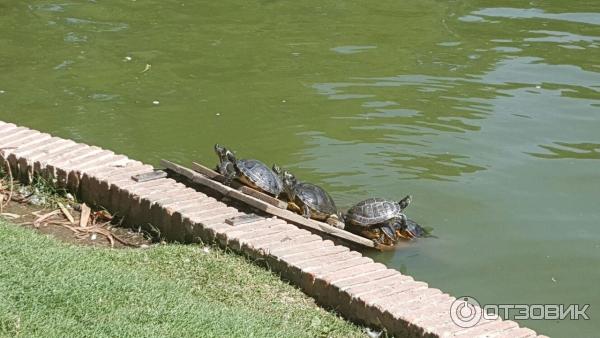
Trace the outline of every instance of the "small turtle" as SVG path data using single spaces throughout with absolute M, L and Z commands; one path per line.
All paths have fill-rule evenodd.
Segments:
M 304 216 L 304 217 L 326 222 L 333 225 L 339 224 L 340 215 L 338 215 L 337 207 L 329 194 L 323 189 L 317 185 L 306 182 L 299 182 L 294 175 L 287 171 L 282 172 L 278 166 L 273 165 L 273 171 L 281 175 L 283 184 L 283 191 L 286 193 L 288 201 L 288 209 Z
M 234 178 L 238 180 L 245 185 L 262 192 L 278 197 L 282 190 L 282 183 L 280 178 L 268 167 L 263 163 L 257 160 L 251 159 L 245 159 L 237 160 L 234 154 L 228 149 L 216 143 L 214 149 L 219 158 L 219 163 L 217 169 L 226 179 L 226 184 L 230 184 Z
M 392 245 L 400 238 L 412 239 L 417 237 L 421 237 L 425 232 L 417 223 L 407 218 L 403 211 L 411 202 L 410 194 L 398 202 L 391 201 L 380 198 L 371 198 L 360 202 L 348 210 L 344 218 L 348 226 L 348 230 L 355 232 L 372 239 L 381 244 Z

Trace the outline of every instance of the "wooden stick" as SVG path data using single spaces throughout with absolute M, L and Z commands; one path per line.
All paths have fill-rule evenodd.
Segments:
M 60 209 L 65 216 L 69 221 L 71 224 L 75 224 L 75 221 L 73 217 L 65 207 L 62 203 L 58 202 L 58 205 Z
M 37 227 L 43 221 L 49 218 L 54 215 L 61 213 L 61 211 L 59 210 L 54 210 L 50 212 L 40 216 L 35 220 L 34 219 L 33 225 Z
M 257 209 L 278 217 L 307 229 L 323 233 L 360 245 L 371 248 L 377 248 L 372 240 L 357 235 L 322 222 L 315 221 L 294 213 L 287 210 L 281 209 L 254 197 L 245 194 L 240 191 L 224 185 L 200 174 L 190 169 L 166 160 L 161 160 L 161 165 L 174 172 L 185 177 L 191 181 L 211 189 L 223 195 L 237 200 L 247 204 Z

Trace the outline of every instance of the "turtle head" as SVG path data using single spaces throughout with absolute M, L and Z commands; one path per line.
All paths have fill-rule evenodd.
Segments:
M 217 171 L 222 175 L 226 177 L 226 181 L 231 181 L 235 175 L 235 165 L 236 159 L 232 152 L 225 147 L 218 144 L 215 144 L 214 148 L 215 152 L 219 158 L 219 163 L 217 166 Z
M 295 176 L 286 170 L 281 174 L 282 178 L 283 188 L 284 191 L 287 195 L 289 200 L 292 201 L 295 199 L 295 187 L 298 182 Z
M 403 213 L 401 215 L 396 223 L 396 233 L 398 237 L 406 239 L 412 239 L 421 237 L 425 237 L 427 235 L 427 231 L 419 225 L 419 224 L 412 220 L 407 218 Z
M 282 171 L 280 167 L 276 164 L 273 164 L 272 169 L 274 173 L 281 177 L 282 175 Z
M 408 195 L 402 199 L 398 202 L 399 205 L 401 210 L 403 210 L 407 207 L 409 206 L 412 201 L 412 196 L 410 195 Z
M 214 145 L 214 150 L 217 155 L 219 158 L 220 162 L 231 161 L 231 162 L 235 162 L 236 160 L 235 156 L 232 151 L 231 151 L 227 148 L 217 143 L 217 144 Z

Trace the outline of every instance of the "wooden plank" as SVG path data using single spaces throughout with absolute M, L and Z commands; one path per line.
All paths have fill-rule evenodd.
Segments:
M 167 173 L 161 170 L 155 170 L 150 172 L 134 175 L 131 178 L 135 181 L 140 183 L 154 180 L 167 177 Z
M 192 162 L 192 168 L 193 170 L 198 172 L 207 177 L 212 179 L 216 179 L 221 181 L 224 177 L 218 172 L 214 170 L 204 166 L 196 162 Z
M 89 221 L 91 210 L 84 202 L 82 205 L 81 203 L 81 212 L 79 226 L 83 228 L 84 227 L 86 227 Z
M 287 209 L 288 205 L 288 203 L 270 196 L 260 192 L 256 190 L 246 186 L 242 186 L 237 189 L 247 195 L 249 195 L 270 204 L 281 209 Z
M 245 186 L 235 181 L 232 183 L 232 187 L 236 189 L 241 191 L 246 194 L 283 209 L 287 209 L 288 203 L 256 190 L 246 186 Z M 213 170 L 198 163 L 193 162 L 192 167 L 193 170 L 209 178 L 217 181 L 221 183 L 225 181 L 225 177 L 219 173 Z
M 193 182 L 204 186 L 214 190 L 224 195 L 247 204 L 257 209 L 278 217 L 307 229 L 323 233 L 360 245 L 371 248 L 377 248 L 372 240 L 357 235 L 322 222 L 318 222 L 307 218 L 287 210 L 281 209 L 254 197 L 245 194 L 235 189 L 226 186 L 200 174 L 195 171 L 166 160 L 161 160 L 161 165 L 170 170 L 187 178 Z

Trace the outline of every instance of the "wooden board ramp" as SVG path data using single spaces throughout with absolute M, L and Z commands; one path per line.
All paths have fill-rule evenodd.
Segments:
M 246 194 L 257 198 L 263 201 L 271 204 L 275 206 L 283 209 L 287 209 L 288 203 L 256 190 L 246 186 L 236 181 L 231 182 L 231 186 L 241 191 Z M 192 162 L 192 169 L 197 172 L 207 177 L 222 183 L 226 181 L 225 177 L 219 173 L 196 162 Z M 341 229 L 345 229 L 345 224 L 338 220 L 331 220 L 332 223 L 326 223 L 337 228 Z M 323 223 L 322 221 L 317 223 Z
M 310 231 L 328 235 L 359 246 L 367 248 L 381 249 L 371 240 L 325 223 L 306 218 L 281 207 L 279 202 L 277 207 L 271 200 L 275 200 L 283 203 L 285 208 L 288 205 L 283 202 L 249 188 L 239 190 L 219 182 L 223 178 L 218 173 L 197 163 L 193 165 L 194 170 L 164 159 L 160 162 L 164 168 L 182 176 L 195 183 L 215 191 L 222 195 L 233 199 L 264 212 L 295 224 Z M 248 190 L 253 191 L 248 194 Z

